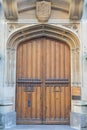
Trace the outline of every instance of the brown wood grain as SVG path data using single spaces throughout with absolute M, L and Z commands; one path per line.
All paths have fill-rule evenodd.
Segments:
M 40 123 L 47 124 L 64 124 L 68 122 L 69 122 L 70 114 L 70 105 L 71 105 L 70 101 L 71 95 L 70 84 L 65 87 L 66 86 L 58 86 L 49 85 L 51 86 L 45 84 L 46 79 L 57 78 L 55 79 L 62 78 L 67 78 L 70 82 L 70 49 L 66 43 L 52 39 L 43 37 L 44 38 L 35 39 L 30 41 L 26 41 L 26 42 L 19 45 L 17 52 L 17 80 L 20 78 L 26 78 L 39 79 L 43 82 L 40 84 L 35 84 L 34 86 L 34 90 L 30 92 L 25 91 L 25 84 L 20 85 L 20 88 L 18 84 L 17 86 L 16 93 L 16 106 L 17 118 L 17 122 L 21 124 L 36 124 Z M 80 91 L 75 88 L 72 88 L 72 94 L 76 94 L 79 95 Z M 28 101 L 30 101 L 30 106 L 28 106 Z

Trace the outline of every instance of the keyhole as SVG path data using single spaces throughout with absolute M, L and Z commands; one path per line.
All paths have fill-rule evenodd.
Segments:
M 28 101 L 28 107 L 32 106 L 31 105 L 30 98 Z

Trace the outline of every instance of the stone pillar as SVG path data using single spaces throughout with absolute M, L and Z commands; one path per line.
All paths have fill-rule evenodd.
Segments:
M 72 103 L 71 104 L 72 108 L 71 106 L 72 110 L 71 108 L 70 121 L 71 127 L 73 127 L 77 129 L 81 129 L 80 128 L 82 121 L 82 117 L 83 115 L 81 114 L 82 112 L 81 108 L 82 110 L 81 103 L 81 73 L 80 66 L 81 62 L 79 50 L 80 49 L 76 48 L 72 50 L 72 59 L 73 57 L 72 62 L 72 71 L 73 75 L 71 75 L 75 77 L 72 77 L 72 81 L 71 92 Z
M 86 36 L 87 32 L 87 23 L 83 22 L 81 24 L 81 28 L 80 32 L 81 30 L 80 37 L 81 44 L 80 47 L 80 61 L 81 65 L 80 67 L 80 71 L 77 71 L 77 81 L 79 78 L 78 76 L 80 76 L 81 80 L 81 87 L 80 85 L 81 89 L 81 100 L 77 101 L 79 100 L 75 100 L 75 102 L 73 99 L 72 103 L 73 105 L 71 115 L 71 119 L 70 124 L 71 122 L 71 127 L 73 127 L 79 130 L 87 130 L 87 62 L 86 58 L 87 50 L 87 34 Z M 78 63 L 78 60 L 77 61 Z M 81 73 L 78 73 L 79 72 Z
M 3 20 L 0 24 L 0 128 L 7 128 L 15 125 L 16 123 L 16 118 L 15 105 L 14 107 L 15 101 L 15 83 L 14 85 L 13 79 L 10 78 L 12 81 L 13 82 L 7 82 L 10 80 L 8 80 L 9 78 L 6 78 L 10 76 L 11 77 L 8 73 L 7 75 L 7 69 L 8 67 L 8 72 L 10 71 L 12 75 L 12 69 L 14 66 L 13 67 L 14 62 L 12 65 L 12 68 L 8 66 L 7 68 L 7 62 L 6 58 L 7 56 L 6 49 L 7 35 L 7 31 L 6 24 Z M 15 60 L 12 61 L 15 62 Z M 11 68 L 11 72 L 10 70 Z M 13 56 L 13 53 L 12 54 Z

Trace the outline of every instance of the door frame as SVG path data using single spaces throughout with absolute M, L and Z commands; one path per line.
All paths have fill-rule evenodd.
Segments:
M 29 25 L 16 30 L 10 35 L 7 42 L 6 63 L 6 84 L 7 86 L 12 88 L 14 92 L 13 93 L 12 97 L 13 99 L 13 103 L 12 110 L 15 111 L 15 107 L 16 87 L 16 59 L 17 49 L 18 45 L 25 41 L 29 40 L 43 36 L 51 38 L 58 40 L 64 41 L 65 43 L 69 45 L 70 49 L 71 57 L 70 56 L 71 68 L 71 87 L 76 87 L 74 86 L 81 87 L 81 68 L 80 51 L 80 42 L 78 37 L 76 33 L 69 29 L 63 26 L 57 25 L 57 26 L 46 24 L 37 24 L 39 25 L 35 25 L 31 26 Z M 71 105 L 72 103 L 72 91 L 71 93 Z M 78 65 L 78 69 L 77 67 Z

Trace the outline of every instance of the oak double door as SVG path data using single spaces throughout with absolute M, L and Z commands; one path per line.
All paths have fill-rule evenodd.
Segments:
M 18 47 L 17 54 L 17 79 L 16 100 L 16 105 L 17 119 L 17 123 L 22 124 L 67 124 L 69 123 L 70 113 L 70 50 L 67 44 L 60 41 L 57 41 L 49 38 L 41 37 L 43 38 L 33 39 L 35 40 L 26 41 L 25 43 L 21 43 Z

